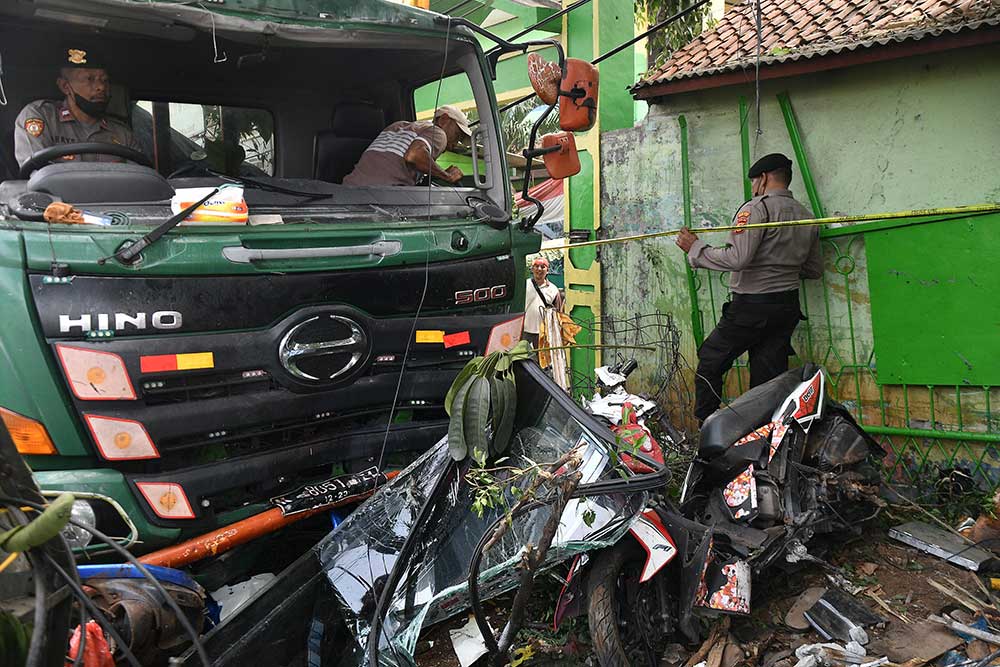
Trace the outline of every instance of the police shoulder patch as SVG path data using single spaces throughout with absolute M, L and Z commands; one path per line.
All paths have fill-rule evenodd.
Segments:
M 36 117 L 26 119 L 25 124 L 25 129 L 32 137 L 39 137 L 45 129 L 44 120 Z
M 735 226 L 739 227 L 743 227 L 747 225 L 749 221 L 751 215 L 750 211 L 742 211 L 737 214 L 735 222 Z M 736 234 L 742 233 L 746 230 L 741 229 L 737 229 L 732 232 Z

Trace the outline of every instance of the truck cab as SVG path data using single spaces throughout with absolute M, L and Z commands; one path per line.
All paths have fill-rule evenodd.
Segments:
M 5 318 L 0 331 L 0 414 L 45 492 L 75 491 L 80 517 L 138 550 L 149 550 L 248 516 L 273 497 L 334 474 L 408 462 L 435 443 L 448 429 L 442 400 L 455 375 L 473 355 L 516 344 L 520 335 L 527 255 L 538 250 L 540 236 L 517 227 L 488 59 L 471 32 L 421 10 L 377 0 L 177 2 L 116 0 L 37 0 L 0 6 L 3 90 L 8 104 L 0 108 L 0 288 Z M 19 164 L 12 133 L 19 110 L 35 100 L 61 99 L 55 83 L 67 45 L 97 44 L 108 63 L 112 92 L 107 115 L 131 130 L 146 160 L 84 161 L 79 145 Z M 342 184 L 366 148 L 391 122 L 417 120 L 416 95 L 444 82 L 467 89 L 473 132 L 466 145 L 439 159 L 440 165 L 459 164 L 464 176 L 456 183 L 354 187 Z M 217 189 L 235 203 L 235 221 L 187 219 L 157 239 L 150 233 L 200 195 Z M 83 215 L 77 224 L 46 221 L 46 209 L 62 202 Z

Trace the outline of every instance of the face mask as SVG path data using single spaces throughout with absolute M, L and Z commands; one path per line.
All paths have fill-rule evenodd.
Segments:
M 109 98 L 101 102 L 95 102 L 88 100 L 78 94 L 73 90 L 75 102 L 82 112 L 93 118 L 101 118 L 105 115 L 109 101 Z

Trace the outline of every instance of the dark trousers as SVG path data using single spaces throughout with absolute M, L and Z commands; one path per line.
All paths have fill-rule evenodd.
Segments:
M 741 354 L 749 351 L 750 387 L 757 386 L 788 370 L 788 357 L 794 353 L 791 344 L 791 335 L 802 316 L 799 307 L 797 291 L 772 295 L 734 295 L 734 301 L 725 303 L 719 323 L 699 348 L 697 374 L 695 381 L 695 415 L 701 422 L 720 407 L 723 384 L 723 376 Z

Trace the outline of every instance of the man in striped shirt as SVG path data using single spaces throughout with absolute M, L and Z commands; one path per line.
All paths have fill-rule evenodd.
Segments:
M 446 150 L 452 150 L 461 138 L 471 136 L 471 131 L 467 117 L 459 108 L 446 104 L 435 111 L 433 123 L 425 121 L 399 121 L 392 124 L 380 133 L 365 151 L 352 172 L 345 177 L 343 183 L 350 186 L 370 186 L 415 185 L 426 173 L 450 183 L 456 183 L 464 176 L 458 167 L 452 165 L 443 170 L 435 160 Z

